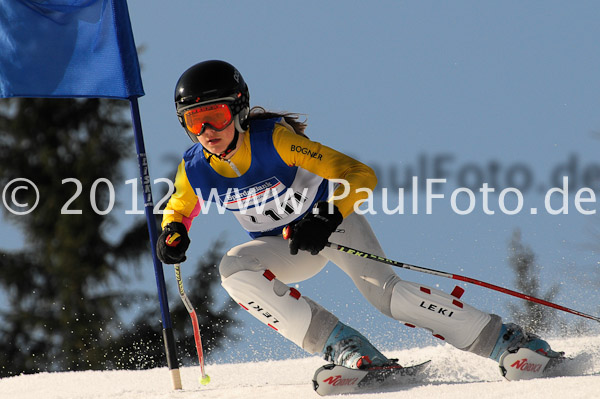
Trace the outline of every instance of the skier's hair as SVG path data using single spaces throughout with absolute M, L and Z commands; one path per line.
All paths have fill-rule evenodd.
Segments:
M 261 120 L 274 118 L 278 117 L 282 117 L 288 125 L 292 127 L 295 133 L 304 137 L 307 137 L 304 132 L 307 126 L 306 119 L 303 121 L 299 120 L 301 114 L 288 112 L 282 112 L 268 111 L 264 108 L 259 106 L 254 106 L 250 111 L 248 118 L 249 121 L 254 120 Z

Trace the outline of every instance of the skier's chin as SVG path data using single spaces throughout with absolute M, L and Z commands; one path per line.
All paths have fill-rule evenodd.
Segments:
M 211 152 L 214 153 L 220 153 L 224 151 L 225 149 L 222 144 L 222 139 L 215 139 L 207 142 L 205 147 Z

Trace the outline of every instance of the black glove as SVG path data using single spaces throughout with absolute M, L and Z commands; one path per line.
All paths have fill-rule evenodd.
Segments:
M 185 253 L 189 246 L 190 240 L 185 225 L 178 222 L 171 222 L 165 226 L 157 241 L 157 256 L 164 264 L 175 264 L 184 262 L 186 259 Z M 178 233 L 178 237 L 174 235 Z
M 288 234 L 290 238 L 289 246 L 291 255 L 296 255 L 299 250 L 310 251 L 312 255 L 317 255 L 326 245 L 330 236 L 343 221 L 343 217 L 336 206 L 327 202 L 322 201 L 316 203 L 311 212 L 308 212 L 301 220 L 291 223 L 288 227 Z M 333 207 L 333 213 L 329 213 L 329 207 Z

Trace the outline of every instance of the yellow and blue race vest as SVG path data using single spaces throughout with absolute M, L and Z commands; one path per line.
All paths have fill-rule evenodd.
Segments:
M 305 214 L 317 201 L 328 200 L 328 181 L 297 166 L 288 166 L 275 149 L 272 136 L 275 124 L 281 118 L 250 121 L 249 135 L 252 157 L 250 167 L 243 175 L 230 178 L 221 175 L 213 169 L 200 144 L 195 145 L 184 153 L 185 171 L 189 182 L 205 207 L 207 202 L 214 202 L 222 209 L 232 211 L 239 222 L 252 238 L 265 235 L 278 235 L 286 225 Z

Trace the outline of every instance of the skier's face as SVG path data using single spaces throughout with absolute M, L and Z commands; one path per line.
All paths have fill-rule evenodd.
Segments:
M 198 137 L 199 141 L 203 147 L 209 151 L 214 154 L 220 154 L 224 152 L 227 148 L 229 144 L 233 139 L 235 134 L 235 125 L 232 121 L 225 129 L 218 131 L 213 128 L 209 125 L 206 125 L 205 132 Z

